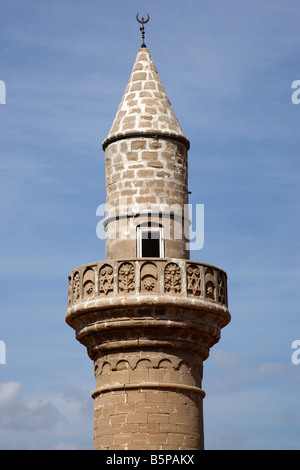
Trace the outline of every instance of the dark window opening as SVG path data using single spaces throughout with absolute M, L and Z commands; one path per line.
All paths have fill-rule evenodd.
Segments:
M 160 233 L 156 231 L 143 231 L 141 235 L 142 235 L 141 244 L 141 252 L 142 250 L 141 256 L 144 257 L 160 257 Z

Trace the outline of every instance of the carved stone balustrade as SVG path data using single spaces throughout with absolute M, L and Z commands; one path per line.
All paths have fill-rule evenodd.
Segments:
M 68 306 L 66 322 L 75 329 L 77 339 L 86 346 L 90 357 L 94 360 L 105 351 L 122 348 L 130 348 L 138 346 L 179 348 L 200 353 L 203 359 L 207 358 L 210 347 L 220 340 L 220 330 L 229 323 L 230 319 L 227 302 L 227 277 L 225 272 L 213 266 L 189 260 L 158 258 L 136 258 L 138 259 L 106 260 L 81 266 L 73 270 L 69 275 Z

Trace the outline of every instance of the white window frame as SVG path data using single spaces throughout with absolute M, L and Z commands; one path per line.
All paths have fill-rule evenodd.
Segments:
M 164 231 L 163 227 L 159 226 L 138 226 L 137 229 L 137 257 L 139 258 L 143 258 L 142 253 L 142 234 L 146 232 L 146 233 L 153 232 L 159 233 L 159 258 L 163 258 L 165 256 L 164 249 Z

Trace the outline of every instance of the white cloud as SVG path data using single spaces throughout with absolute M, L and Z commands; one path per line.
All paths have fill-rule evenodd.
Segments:
M 210 449 L 215 450 L 237 450 L 241 449 L 245 441 L 245 436 L 241 433 L 235 432 L 237 433 L 224 432 L 226 433 L 219 434 L 212 438 L 210 442 Z
M 218 349 L 212 352 L 209 361 L 212 361 L 218 372 L 217 374 L 213 374 L 210 376 L 212 387 L 216 390 L 234 390 L 246 384 L 250 383 L 252 384 L 259 381 L 282 378 L 282 377 L 289 372 L 283 363 L 275 362 L 264 362 L 253 367 L 248 367 L 246 360 L 243 358 L 239 359 L 235 353 L 232 353 L 222 349 Z M 205 372 L 207 369 L 206 364 L 205 366 Z M 239 358 L 243 355 L 239 354 Z
M 218 368 L 223 371 L 223 372 L 236 370 L 239 366 L 239 361 L 237 357 L 232 353 L 229 352 L 222 349 L 219 349 L 214 352 L 214 360 Z
M 64 418 L 55 405 L 50 402 L 43 402 L 35 396 L 28 397 L 24 396 L 20 382 L 5 382 L 0 384 L 0 425 L 4 428 L 9 428 L 18 430 L 23 429 L 30 431 L 34 431 L 41 428 L 48 428 L 64 420 Z
M 26 395 L 20 383 L 15 381 L 0 382 L 0 449 L 13 450 L 71 450 L 92 449 L 93 437 L 93 401 L 89 392 L 69 383 L 50 385 L 47 391 L 39 390 L 38 396 Z
M 205 364 L 203 385 L 206 395 L 204 402 L 204 415 L 206 443 L 206 449 L 299 449 L 299 442 L 297 438 L 299 431 L 299 411 L 297 390 L 295 385 L 298 374 L 297 366 L 293 366 L 290 361 L 286 362 L 267 361 L 267 355 L 263 354 L 259 357 L 254 355 L 257 351 L 253 343 L 253 354 L 250 358 L 248 350 L 240 348 L 239 353 L 221 349 L 212 350 L 211 356 Z

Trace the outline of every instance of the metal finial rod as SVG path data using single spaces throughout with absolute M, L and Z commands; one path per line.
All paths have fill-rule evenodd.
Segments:
M 136 15 L 136 18 L 138 22 L 142 24 L 142 27 L 140 27 L 140 31 L 142 32 L 142 46 L 140 47 L 146 47 L 146 45 L 144 41 L 145 39 L 145 31 L 144 24 L 146 24 L 149 20 L 150 18 L 148 12 L 146 21 L 143 16 L 141 20 L 139 18 L 139 14 Z

